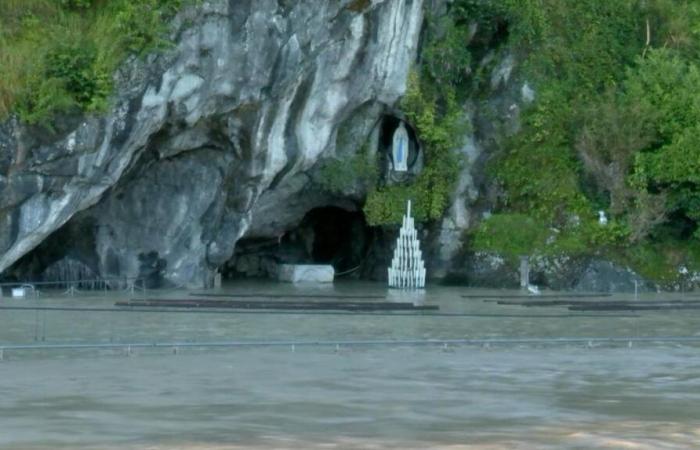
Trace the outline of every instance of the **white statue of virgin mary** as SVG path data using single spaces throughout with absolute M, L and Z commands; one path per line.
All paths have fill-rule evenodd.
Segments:
M 397 172 L 406 172 L 408 169 L 407 163 L 409 148 L 409 143 L 408 134 L 403 122 L 401 121 L 393 136 L 392 147 L 393 170 Z

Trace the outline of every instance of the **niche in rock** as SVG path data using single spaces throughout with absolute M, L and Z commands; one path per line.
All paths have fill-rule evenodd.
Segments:
M 419 172 L 422 165 L 420 148 L 416 134 L 412 127 L 406 122 L 394 116 L 386 115 L 381 120 L 379 139 L 379 152 L 383 157 L 384 161 L 385 173 L 394 175 L 401 174 L 396 172 L 394 163 L 393 150 L 394 137 L 397 130 L 403 125 L 408 136 L 408 148 L 405 156 L 408 174 L 415 174 Z
M 298 226 L 273 239 L 243 239 L 237 243 L 234 257 L 225 266 L 222 271 L 226 278 L 274 277 L 278 264 L 332 264 L 337 274 L 359 274 L 373 240 L 374 230 L 369 227 L 361 211 L 350 211 L 332 206 L 314 208 L 307 213 Z

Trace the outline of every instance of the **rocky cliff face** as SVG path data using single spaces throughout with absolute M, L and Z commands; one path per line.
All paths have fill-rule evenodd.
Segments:
M 422 0 L 323 1 L 311 0 L 209 0 L 179 15 L 174 24 L 174 48 L 163 54 L 127 62 L 118 75 L 118 90 L 110 112 L 100 117 L 64 118 L 54 133 L 25 127 L 12 120 L 0 125 L 0 273 L 61 229 L 62 258 L 72 254 L 101 277 L 154 276 L 175 285 L 200 286 L 209 282 L 214 271 L 232 257 L 236 243 L 244 236 L 276 237 L 300 221 L 306 211 L 329 202 L 322 193 L 309 191 L 310 175 L 319 162 L 341 151 L 354 151 L 352 143 L 337 143 L 338 130 L 344 127 L 349 135 L 368 136 L 381 117 L 402 95 L 417 48 L 422 21 Z M 90 242 L 77 254 L 70 243 L 71 239 Z
M 391 230 L 369 230 L 360 211 L 367 190 L 360 181 L 329 193 L 319 181 L 321 169 L 329 159 L 351 160 L 363 146 L 369 161 L 376 161 L 377 152 L 387 152 L 387 139 L 401 114 L 397 107 L 418 52 L 424 7 L 437 15 L 446 13 L 446 0 L 380 0 L 208 0 L 180 13 L 172 25 L 172 49 L 144 58 L 131 58 L 115 76 L 117 87 L 111 109 L 100 117 L 59 116 L 54 130 L 27 127 L 12 119 L 0 124 L 0 277 L 27 279 L 143 278 L 155 285 L 199 287 L 210 284 L 217 269 L 253 276 L 271 274 L 277 261 L 311 258 L 316 245 L 342 247 L 341 271 L 363 266 L 355 273 L 370 278 L 383 278 L 395 236 Z M 519 72 L 517 59 L 502 45 L 482 49 L 479 67 L 492 67 L 482 90 L 462 105 L 471 130 L 459 151 L 465 163 L 451 202 L 442 220 L 421 229 L 429 274 L 433 279 L 451 277 L 477 286 L 517 287 L 517 269 L 498 256 L 470 252 L 465 236 L 493 207 L 499 188 L 484 175 L 487 160 L 502 151 L 504 140 L 519 130 L 521 110 L 537 96 Z M 602 261 L 562 258 L 533 260 L 532 282 L 556 289 L 629 290 L 646 284 L 635 274 Z

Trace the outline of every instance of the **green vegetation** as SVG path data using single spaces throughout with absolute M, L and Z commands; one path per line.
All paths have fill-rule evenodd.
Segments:
M 434 220 L 441 217 L 446 207 L 460 168 L 459 161 L 453 149 L 461 144 L 461 139 L 464 133 L 462 114 L 448 85 L 440 95 L 432 84 L 413 73 L 409 79 L 408 89 L 403 101 L 402 106 L 410 123 L 416 128 L 425 152 L 425 167 L 415 181 L 405 184 L 377 187 L 369 193 L 364 209 L 368 222 L 373 225 L 383 225 L 400 223 L 408 199 L 412 199 L 414 216 L 419 221 Z
M 0 121 L 12 111 L 17 111 L 23 122 L 50 127 L 55 114 L 69 112 L 91 112 L 105 110 L 112 87 L 112 77 L 119 64 L 130 54 L 140 54 L 163 45 L 162 36 L 166 30 L 167 20 L 188 0 L 141 0 L 137 2 L 128 0 L 1 0 L 0 5 L 0 65 L 2 72 L 0 79 Z
M 462 145 L 467 128 L 459 100 L 464 99 L 473 61 L 469 51 L 464 45 L 468 32 L 466 18 L 456 14 L 452 14 L 441 18 L 428 17 L 427 35 L 422 62 L 409 78 L 406 94 L 402 100 L 401 107 L 408 121 L 415 129 L 424 152 L 425 166 L 416 179 L 404 184 L 377 187 L 369 193 L 364 210 L 369 223 L 373 225 L 387 225 L 400 223 L 408 199 L 412 199 L 414 217 L 420 222 L 440 219 L 448 205 L 462 163 L 455 150 Z
M 573 2 L 554 0 L 529 0 L 525 2 L 459 0 L 455 3 L 467 9 L 478 7 L 481 24 L 507 23 L 509 50 L 526 56 L 521 74 L 535 86 L 537 100 L 523 115 L 523 130 L 510 141 L 490 169 L 504 191 L 496 213 L 477 230 L 474 241 L 478 248 L 510 254 L 522 251 L 540 254 L 596 254 L 631 265 L 652 279 L 669 282 L 678 276 L 673 267 L 700 269 L 696 251 L 700 220 L 700 75 L 700 4 L 690 0 L 584 0 Z M 607 226 L 597 224 L 597 211 L 603 209 L 611 219 Z M 527 237 L 538 236 L 526 249 L 517 242 Z
M 318 182 L 324 190 L 331 192 L 341 194 L 351 189 L 358 184 L 364 185 L 370 188 L 375 187 L 379 176 L 377 158 L 377 154 L 370 154 L 366 146 L 363 146 L 360 151 L 351 155 L 349 159 L 331 159 L 324 162 L 319 171 L 318 178 Z
M 346 161 L 330 161 L 322 168 L 318 180 L 328 191 L 344 191 L 358 180 L 371 187 L 364 209 L 370 225 L 399 224 L 407 198 L 413 200 L 416 219 L 424 222 L 442 217 L 463 163 L 455 153 L 465 132 L 462 101 L 485 94 L 493 66 L 506 51 L 518 56 L 518 76 L 533 85 L 537 99 L 522 115 L 522 130 L 507 141 L 488 169 L 502 191 L 495 212 L 472 236 L 476 249 L 496 251 L 505 255 L 532 254 L 599 255 L 631 265 L 647 277 L 670 283 L 678 276 L 674 268 L 681 265 L 700 271 L 700 53 L 700 2 L 688 0 L 452 0 L 447 16 L 433 17 L 428 10 L 420 62 L 411 76 L 401 107 L 425 151 L 425 169 L 410 183 L 381 186 L 373 159 L 364 151 Z M 113 75 L 125 58 L 163 47 L 168 20 L 187 0 L 0 0 L 0 121 L 15 111 L 24 122 L 50 127 L 57 114 L 105 111 L 113 88 Z M 354 0 L 346 8 L 359 14 L 372 3 L 365 0 Z M 604 210 L 610 220 L 604 227 L 598 223 L 598 210 Z
M 524 214 L 512 213 L 501 213 L 493 216 L 484 221 L 475 237 L 473 244 L 476 248 L 487 249 L 497 249 L 504 257 L 515 258 L 522 255 L 529 255 L 545 245 L 546 237 L 545 228 L 533 218 Z

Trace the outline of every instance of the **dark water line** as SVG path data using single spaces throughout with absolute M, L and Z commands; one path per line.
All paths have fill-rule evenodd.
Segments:
M 601 293 L 599 294 L 552 294 L 538 295 L 516 294 L 464 294 L 460 296 L 463 298 L 488 299 L 514 299 L 523 298 L 532 299 L 555 298 L 559 299 L 574 298 L 600 298 L 613 296 L 609 293 Z
M 317 298 L 340 299 L 385 299 L 387 296 L 377 295 L 353 295 L 331 294 L 279 294 L 251 293 L 242 294 L 242 293 L 221 294 L 207 293 L 192 293 L 191 291 L 190 296 L 222 298 Z
M 238 310 L 212 310 L 190 309 L 128 308 L 63 307 L 33 306 L 0 306 L 0 311 L 46 311 L 69 312 L 90 312 L 123 313 L 200 314 L 268 315 L 303 315 L 316 316 L 320 315 L 343 316 L 377 316 L 400 317 L 431 317 L 464 318 L 542 318 L 546 319 L 559 318 L 639 318 L 638 314 L 512 314 L 464 313 L 404 313 L 382 312 L 353 312 L 331 311 L 274 311 L 266 310 L 260 311 Z
M 700 310 L 700 304 L 693 303 L 691 304 L 665 303 L 651 303 L 647 305 L 636 303 L 630 304 L 605 304 L 597 305 L 593 304 L 589 305 L 573 305 L 568 307 L 568 310 L 573 311 L 591 312 L 594 311 L 612 311 L 610 312 L 627 311 L 633 312 L 642 311 L 664 312 L 679 311 Z
M 294 301 L 286 300 L 282 301 L 242 300 L 175 299 L 134 299 L 126 301 L 117 301 L 114 306 L 121 307 L 133 307 L 138 308 L 147 307 L 170 308 L 234 309 L 267 310 L 339 310 L 359 312 L 380 311 L 415 311 L 438 310 L 440 305 L 415 304 L 411 302 L 371 302 L 326 301 L 322 302 L 314 301 Z
M 681 305 L 700 305 L 700 300 L 666 299 L 668 300 L 620 300 L 612 301 L 604 300 L 600 301 L 580 300 L 503 300 L 494 301 L 497 305 L 502 305 L 532 307 L 565 306 L 580 306 L 596 308 L 611 306 L 658 306 Z

